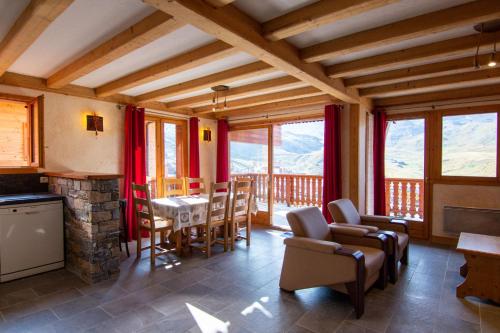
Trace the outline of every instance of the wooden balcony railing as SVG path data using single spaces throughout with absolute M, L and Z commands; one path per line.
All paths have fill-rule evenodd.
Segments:
M 312 175 L 292 174 L 275 174 L 272 179 L 274 188 L 273 199 L 275 203 L 282 203 L 288 206 L 316 206 L 320 207 L 322 204 L 323 176 Z M 233 181 L 237 178 L 252 178 L 255 183 L 255 194 L 258 201 L 263 202 L 267 202 L 268 198 L 268 182 L 269 176 L 266 174 L 250 173 L 244 174 L 234 174 L 230 176 Z
M 386 209 L 386 215 L 395 216 L 408 219 L 423 220 L 424 216 L 424 179 L 408 179 L 386 178 L 385 183 Z

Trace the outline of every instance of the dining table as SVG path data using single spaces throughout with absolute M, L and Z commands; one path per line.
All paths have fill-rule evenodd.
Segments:
M 166 219 L 171 219 L 173 222 L 173 229 L 175 232 L 187 227 L 192 227 L 206 223 L 209 200 L 209 194 L 199 194 L 201 195 L 177 196 L 152 199 L 152 204 L 154 211 L 154 215 Z M 254 215 L 258 212 L 257 202 L 255 196 L 252 196 L 253 199 L 250 206 L 251 213 Z M 231 209 L 232 200 L 232 196 L 231 194 L 229 210 Z

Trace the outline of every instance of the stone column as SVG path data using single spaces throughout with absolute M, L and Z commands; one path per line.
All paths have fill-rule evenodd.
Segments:
M 49 181 L 49 192 L 64 196 L 65 250 L 65 263 L 66 269 L 77 275 L 88 283 L 95 283 L 109 279 L 118 274 L 120 262 L 119 239 L 120 214 L 119 207 L 119 186 L 118 179 L 88 179 L 84 180 L 50 176 Z

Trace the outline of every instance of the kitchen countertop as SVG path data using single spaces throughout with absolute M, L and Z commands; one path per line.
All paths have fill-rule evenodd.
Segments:
M 30 194 L 20 194 L 0 195 L 0 206 L 12 205 L 17 204 L 31 203 L 49 201 L 54 201 L 61 200 L 65 197 L 59 195 L 47 193 L 32 193 Z
M 105 180 L 118 179 L 123 178 L 123 175 L 119 174 L 94 173 L 90 172 L 85 172 L 65 171 L 60 172 L 44 172 L 44 174 L 48 176 L 65 178 L 81 180 Z

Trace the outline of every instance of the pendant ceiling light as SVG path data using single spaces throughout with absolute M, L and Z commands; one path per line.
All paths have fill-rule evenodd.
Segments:
M 213 92 L 212 103 L 212 111 L 216 111 L 221 109 L 219 105 L 219 98 L 224 98 L 223 103 L 223 109 L 227 109 L 227 102 L 226 98 L 227 96 L 227 92 L 229 89 L 229 87 L 225 85 L 218 85 L 211 88 Z
M 497 34 L 500 30 L 500 20 L 494 20 L 478 24 L 473 28 L 480 33 L 478 39 L 478 41 L 474 58 L 474 62 L 473 64 L 474 68 L 478 69 L 482 66 L 479 62 L 479 50 L 481 46 L 481 41 L 484 33 L 489 34 Z M 493 42 L 492 49 L 489 59 L 488 64 L 487 62 L 488 67 L 496 67 L 497 63 L 496 48 L 496 37 Z

